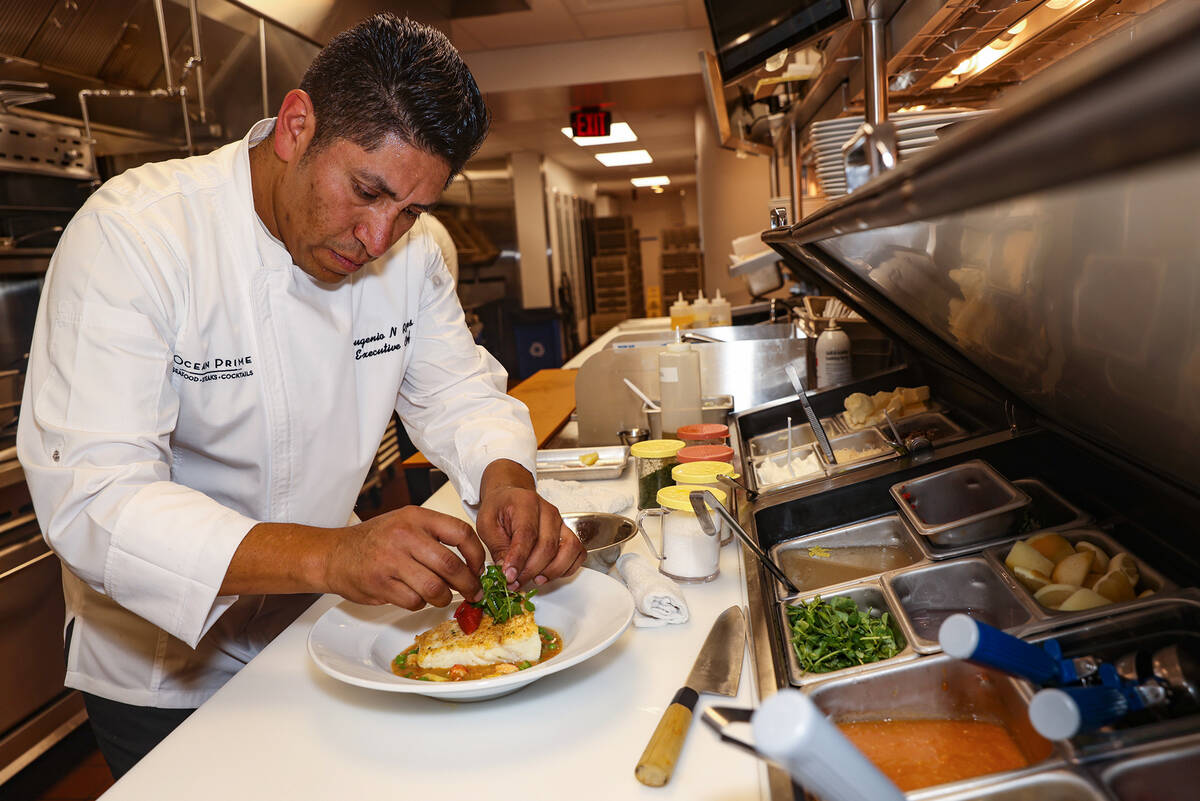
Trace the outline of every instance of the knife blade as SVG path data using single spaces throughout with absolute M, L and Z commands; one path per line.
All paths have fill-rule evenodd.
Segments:
M 746 639 L 746 621 L 741 608 L 735 605 L 722 612 L 711 628 L 687 678 L 685 685 L 678 690 L 659 722 L 635 768 L 635 778 L 647 786 L 664 786 L 670 779 L 687 734 L 699 694 L 703 692 L 731 696 L 736 695 L 739 684 Z

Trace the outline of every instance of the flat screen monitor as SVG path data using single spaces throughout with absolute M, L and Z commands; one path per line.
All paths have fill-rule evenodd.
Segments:
M 713 36 L 722 78 L 726 81 L 735 79 L 760 66 L 771 56 L 786 48 L 816 38 L 850 18 L 845 0 L 705 0 L 710 29 Z

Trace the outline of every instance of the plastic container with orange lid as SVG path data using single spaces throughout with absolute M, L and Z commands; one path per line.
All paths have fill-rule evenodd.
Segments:
M 680 426 L 677 431 L 677 439 L 684 441 L 688 446 L 699 445 L 722 445 L 726 444 L 729 434 L 728 426 L 717 423 L 700 423 Z
M 690 462 L 711 461 L 726 462 L 732 464 L 733 456 L 733 449 L 726 445 L 691 445 L 681 448 L 676 455 L 676 461 L 681 464 Z

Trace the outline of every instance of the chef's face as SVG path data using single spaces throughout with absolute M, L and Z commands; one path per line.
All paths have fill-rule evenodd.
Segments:
M 275 198 L 275 218 L 278 234 L 299 267 L 318 281 L 336 283 L 360 269 L 364 264 L 383 255 L 436 202 L 448 180 L 450 169 L 446 160 L 423 151 L 391 135 L 370 152 L 346 139 L 338 138 L 323 147 L 289 163 Z

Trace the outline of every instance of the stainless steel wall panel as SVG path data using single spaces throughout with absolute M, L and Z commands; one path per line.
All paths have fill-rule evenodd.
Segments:
M 0 6 L 0 52 L 9 55 L 21 56 L 57 3 L 52 0 L 5 0 Z
M 137 0 L 58 0 L 36 34 L 23 56 L 36 61 L 84 75 L 96 75 L 109 56 L 121 35 L 130 13 L 137 4 Z

